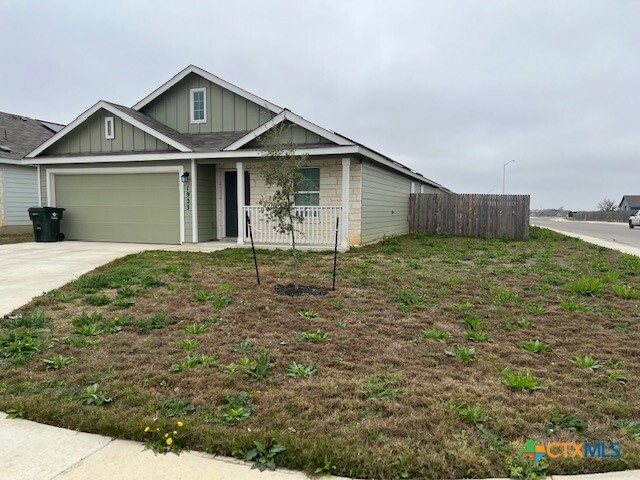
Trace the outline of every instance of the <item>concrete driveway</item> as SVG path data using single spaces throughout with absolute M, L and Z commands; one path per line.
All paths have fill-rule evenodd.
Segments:
M 34 242 L 4 245 L 0 245 L 0 317 L 11 312 L 44 292 L 57 288 L 102 265 L 123 256 L 147 250 L 176 249 L 176 245 L 162 245 L 84 242 L 67 242 L 39 243 Z
M 34 242 L 0 245 L 0 318 L 27 303 L 34 297 L 61 286 L 98 267 L 124 256 L 148 250 L 163 250 L 189 252 L 212 252 L 230 248 L 239 248 L 235 242 L 214 241 L 195 244 L 174 245 L 67 241 L 63 242 L 39 243 Z M 278 248 L 275 246 L 261 245 L 255 248 Z M 315 248 L 302 246 L 301 249 L 313 250 Z M 250 244 L 243 247 L 249 248 Z

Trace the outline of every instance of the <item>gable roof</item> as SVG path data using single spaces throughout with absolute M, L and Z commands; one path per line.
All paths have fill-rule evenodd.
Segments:
M 39 145 L 54 135 L 54 131 L 47 126 L 46 122 L 18 115 L 0 112 L 0 159 L 19 160 Z
M 287 120 L 304 128 L 341 146 L 350 145 L 355 145 L 355 142 L 348 139 L 331 131 L 318 126 L 308 121 L 287 109 L 284 109 L 280 114 L 265 123 L 247 134 L 225 148 L 224 151 L 233 151 L 238 149 L 255 139 L 283 121 Z
M 27 155 L 26 158 L 32 158 L 43 152 L 48 148 L 80 125 L 98 110 L 102 109 L 106 110 L 132 125 L 162 141 L 182 152 L 188 152 L 192 151 L 191 149 L 180 142 L 178 137 L 180 134 L 172 129 L 151 118 L 132 109 L 101 100 L 95 104 L 79 116 L 72 122 Z
M 234 158 L 241 155 L 260 156 L 254 151 L 238 150 L 270 129 L 282 122 L 287 121 L 306 129 L 332 142 L 334 145 L 309 145 L 304 148 L 318 155 L 327 154 L 358 154 L 419 181 L 424 182 L 445 191 L 449 190 L 418 172 L 345 136 L 319 126 L 290 111 L 242 89 L 194 65 L 190 65 L 184 69 L 140 101 L 131 108 L 105 101 L 100 101 L 82 114 L 75 120 L 40 146 L 28 154 L 26 158 L 33 158 L 40 154 L 83 122 L 101 107 L 178 150 L 177 154 L 198 153 L 191 158 L 202 158 L 207 152 L 216 153 L 209 158 Z M 200 76 L 209 81 L 273 112 L 277 115 L 252 131 L 240 132 L 200 133 L 196 134 L 181 133 L 145 114 L 139 111 L 179 82 L 192 73 Z M 135 155 L 146 155 L 145 152 L 136 152 Z M 105 155 L 109 154 L 92 154 L 91 156 Z M 39 162 L 29 160 L 29 164 Z M 83 154 L 73 154 L 72 156 L 80 156 Z
M 189 74 L 194 73 L 206 79 L 215 84 L 251 101 L 252 102 L 264 107 L 277 114 L 281 112 L 283 108 L 276 105 L 218 77 L 203 69 L 194 65 L 190 65 L 184 69 L 133 106 L 133 109 L 139 110 L 154 100 L 183 79 Z
M 626 200 L 630 207 L 631 208 L 640 208 L 640 195 L 624 195 L 622 198 L 621 202 L 619 203 L 618 207 L 619 209 L 626 198 Z

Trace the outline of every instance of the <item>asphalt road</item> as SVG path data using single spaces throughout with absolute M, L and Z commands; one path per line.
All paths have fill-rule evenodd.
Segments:
M 627 223 L 570 221 L 568 220 L 531 217 L 530 224 L 533 225 L 552 228 L 556 230 L 597 238 L 606 241 L 632 247 L 640 248 L 640 227 L 630 229 Z

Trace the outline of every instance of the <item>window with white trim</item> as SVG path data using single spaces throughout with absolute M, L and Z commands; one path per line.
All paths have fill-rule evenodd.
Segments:
M 320 192 L 320 168 L 301 168 L 300 172 L 303 178 L 297 188 L 298 192 L 295 199 L 295 206 L 319 206 Z
M 190 123 L 206 123 L 206 90 L 207 89 L 203 88 L 190 89 Z
M 105 138 L 108 139 L 114 139 L 115 135 L 114 130 L 114 117 L 105 117 Z

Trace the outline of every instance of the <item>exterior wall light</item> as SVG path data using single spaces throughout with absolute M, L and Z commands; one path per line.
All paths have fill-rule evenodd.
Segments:
M 181 176 L 181 182 L 184 183 L 188 183 L 189 181 L 189 176 L 190 176 L 189 172 L 184 172 Z

